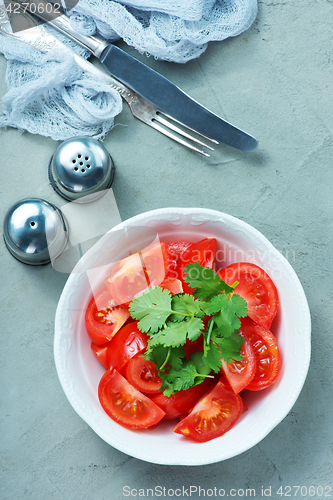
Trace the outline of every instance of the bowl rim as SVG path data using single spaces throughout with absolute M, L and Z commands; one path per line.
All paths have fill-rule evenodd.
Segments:
M 302 389 L 309 369 L 311 352 L 311 321 L 310 312 L 304 290 L 293 268 L 287 260 L 262 233 L 249 224 L 235 217 L 219 211 L 203 208 L 170 207 L 151 210 L 137 215 L 126 220 L 114 227 L 107 232 L 115 231 L 126 226 L 139 225 L 142 221 L 161 220 L 167 219 L 172 215 L 202 217 L 207 221 L 227 221 L 243 229 L 262 243 L 279 258 L 281 262 L 288 272 L 293 281 L 293 285 L 297 287 L 297 300 L 301 302 L 303 316 L 304 340 L 304 354 L 298 379 L 293 391 L 284 402 L 283 410 L 267 425 L 261 428 L 259 433 L 243 447 L 234 448 L 228 452 L 205 455 L 201 448 L 202 456 L 192 459 L 184 459 L 175 457 L 171 460 L 162 458 L 158 452 L 156 456 L 149 455 L 143 450 L 134 450 L 130 446 L 115 438 L 111 439 L 109 435 L 87 415 L 84 409 L 78 402 L 72 387 L 64 377 L 61 342 L 62 333 L 61 317 L 62 311 L 66 304 L 67 296 L 74 281 L 79 279 L 80 274 L 72 273 L 67 280 L 58 303 L 55 319 L 54 356 L 57 373 L 62 387 L 68 400 L 75 411 L 94 431 L 99 437 L 118 450 L 140 460 L 163 465 L 205 465 L 225 460 L 236 456 L 252 448 L 268 435 L 286 416 L 294 405 Z M 93 246 L 87 253 L 95 251 Z

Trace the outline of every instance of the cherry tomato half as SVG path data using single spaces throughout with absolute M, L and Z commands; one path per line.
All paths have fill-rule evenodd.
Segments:
M 206 378 L 203 382 L 186 390 L 181 390 L 168 397 L 161 392 L 149 395 L 152 401 L 160 407 L 165 413 L 165 419 L 172 419 L 180 417 L 190 411 L 197 402 L 210 388 L 213 384 L 212 379 Z
M 252 320 L 266 328 L 269 328 L 276 314 L 279 303 L 278 292 L 273 282 L 266 272 L 257 265 L 250 263 L 240 262 L 229 266 L 218 272 L 220 278 L 230 285 L 237 281 L 239 282 L 234 291 L 246 300 L 248 308 L 248 315 Z
M 117 305 L 127 304 L 137 295 L 145 290 L 149 286 L 157 286 L 161 284 L 168 272 L 169 260 L 166 244 L 162 242 L 149 246 L 141 252 L 138 252 L 125 258 L 118 263 L 104 282 Z
M 138 429 L 147 428 L 157 424 L 164 416 L 164 412 L 145 395 L 136 389 L 120 374 L 115 369 L 109 369 L 103 376 L 100 381 L 98 389 L 98 395 L 100 403 L 106 413 L 114 420 L 125 427 Z
M 245 339 L 241 349 L 240 353 L 244 360 L 238 361 L 232 361 L 228 363 L 223 359 L 222 364 L 221 371 L 225 376 L 233 390 L 237 394 L 241 391 L 250 383 L 253 378 L 255 374 L 256 368 L 256 360 L 253 348 L 250 342 L 243 332 L 239 332 Z
M 136 355 L 131 358 L 125 367 L 124 372 L 125 377 L 131 385 L 137 389 L 142 392 L 151 394 L 158 393 L 160 388 L 162 384 L 162 379 L 158 376 L 158 371 L 155 364 L 151 360 L 146 360 L 142 355 Z
M 194 407 L 188 416 L 179 422 L 173 429 L 173 431 L 186 437 L 198 442 L 206 442 L 223 435 L 232 428 L 239 418 L 243 410 L 243 403 L 241 397 L 220 380 L 209 393 L 204 396 Z
M 276 381 L 281 368 L 281 358 L 280 353 L 276 339 L 270 331 L 259 325 L 247 318 L 242 320 L 241 332 L 247 336 L 251 344 L 254 351 L 256 362 L 256 370 L 254 376 L 251 381 L 245 388 L 249 390 L 256 391 L 264 389 Z
M 92 342 L 91 348 L 102 364 L 107 368 L 112 367 L 119 371 L 121 371 L 130 359 L 137 354 L 146 350 L 148 337 L 146 333 L 140 331 L 137 327 L 137 321 L 128 324 L 121 328 L 110 342 L 102 346 L 98 346 Z
M 85 317 L 85 325 L 88 333 L 91 339 L 95 344 L 100 345 L 110 341 L 115 334 L 128 319 L 130 315 L 128 310 L 119 306 L 115 306 L 111 296 L 107 289 L 103 289 L 91 299 L 86 310 Z M 97 306 L 98 303 L 99 309 Z

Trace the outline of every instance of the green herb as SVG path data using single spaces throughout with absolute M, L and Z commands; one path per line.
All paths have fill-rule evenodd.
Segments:
M 219 275 L 211 268 L 205 268 L 198 263 L 186 265 L 185 267 L 184 276 L 184 281 L 189 284 L 193 288 L 197 288 L 194 292 L 194 297 L 208 301 L 218 294 L 223 292 L 229 294 L 234 292 L 234 288 L 228 285 L 227 283 L 220 279 Z
M 159 287 L 149 289 L 143 294 L 132 301 L 129 308 L 132 317 L 138 321 L 138 328 L 147 333 L 149 338 L 145 357 L 154 362 L 159 371 L 159 375 L 162 379 L 162 389 L 165 395 L 169 396 L 177 391 L 187 389 L 202 382 L 205 377 L 212 377 L 211 372 L 219 372 L 223 358 L 226 362 L 242 359 L 240 352 L 244 339 L 238 332 L 240 325 L 239 318 L 247 316 L 247 306 L 245 300 L 234 292 L 237 282 L 231 286 L 224 282 L 214 270 L 196 263 L 185 266 L 184 280 L 190 287 L 195 289 L 193 295 L 184 293 L 173 295 Z M 202 335 L 203 339 L 204 350 L 186 359 L 182 346 L 189 340 L 194 341 Z M 205 317 L 210 317 L 208 324 L 203 321 Z

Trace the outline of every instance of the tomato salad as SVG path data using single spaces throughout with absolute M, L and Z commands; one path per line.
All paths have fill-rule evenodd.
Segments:
M 85 314 L 86 329 L 92 341 L 91 348 L 106 370 L 99 383 L 98 395 L 101 406 L 113 420 L 130 429 L 144 429 L 156 426 L 163 419 L 169 420 L 178 419 L 172 431 L 198 442 L 205 442 L 222 435 L 232 428 L 247 408 L 242 396 L 247 391 L 258 391 L 266 388 L 276 381 L 282 365 L 278 344 L 270 328 L 277 311 L 279 302 L 277 290 L 272 280 L 264 270 L 252 263 L 240 262 L 215 271 L 216 238 L 205 238 L 198 242 L 179 241 L 154 244 L 122 260 L 115 266 L 98 294 L 90 301 Z

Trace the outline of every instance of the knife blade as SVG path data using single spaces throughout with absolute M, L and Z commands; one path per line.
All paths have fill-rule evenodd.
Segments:
M 257 140 L 252 136 L 224 120 L 200 104 L 172 82 L 163 76 L 114 45 L 109 44 L 102 52 L 100 59 L 106 70 L 112 75 L 156 106 L 162 111 L 189 127 L 214 140 L 246 152 L 254 151 L 258 144 Z
M 88 50 L 99 59 L 105 68 L 112 76 L 149 101 L 160 110 L 179 122 L 213 140 L 246 152 L 250 152 L 257 148 L 258 142 L 253 136 L 238 128 L 209 110 L 191 97 L 168 79 L 115 45 L 109 43 L 95 36 L 86 36 L 76 31 L 71 27 L 69 17 L 63 13 L 59 17 L 59 6 L 55 13 L 50 12 L 50 3 L 43 0 L 31 0 L 27 7 L 33 15 L 52 26 L 75 41 Z

